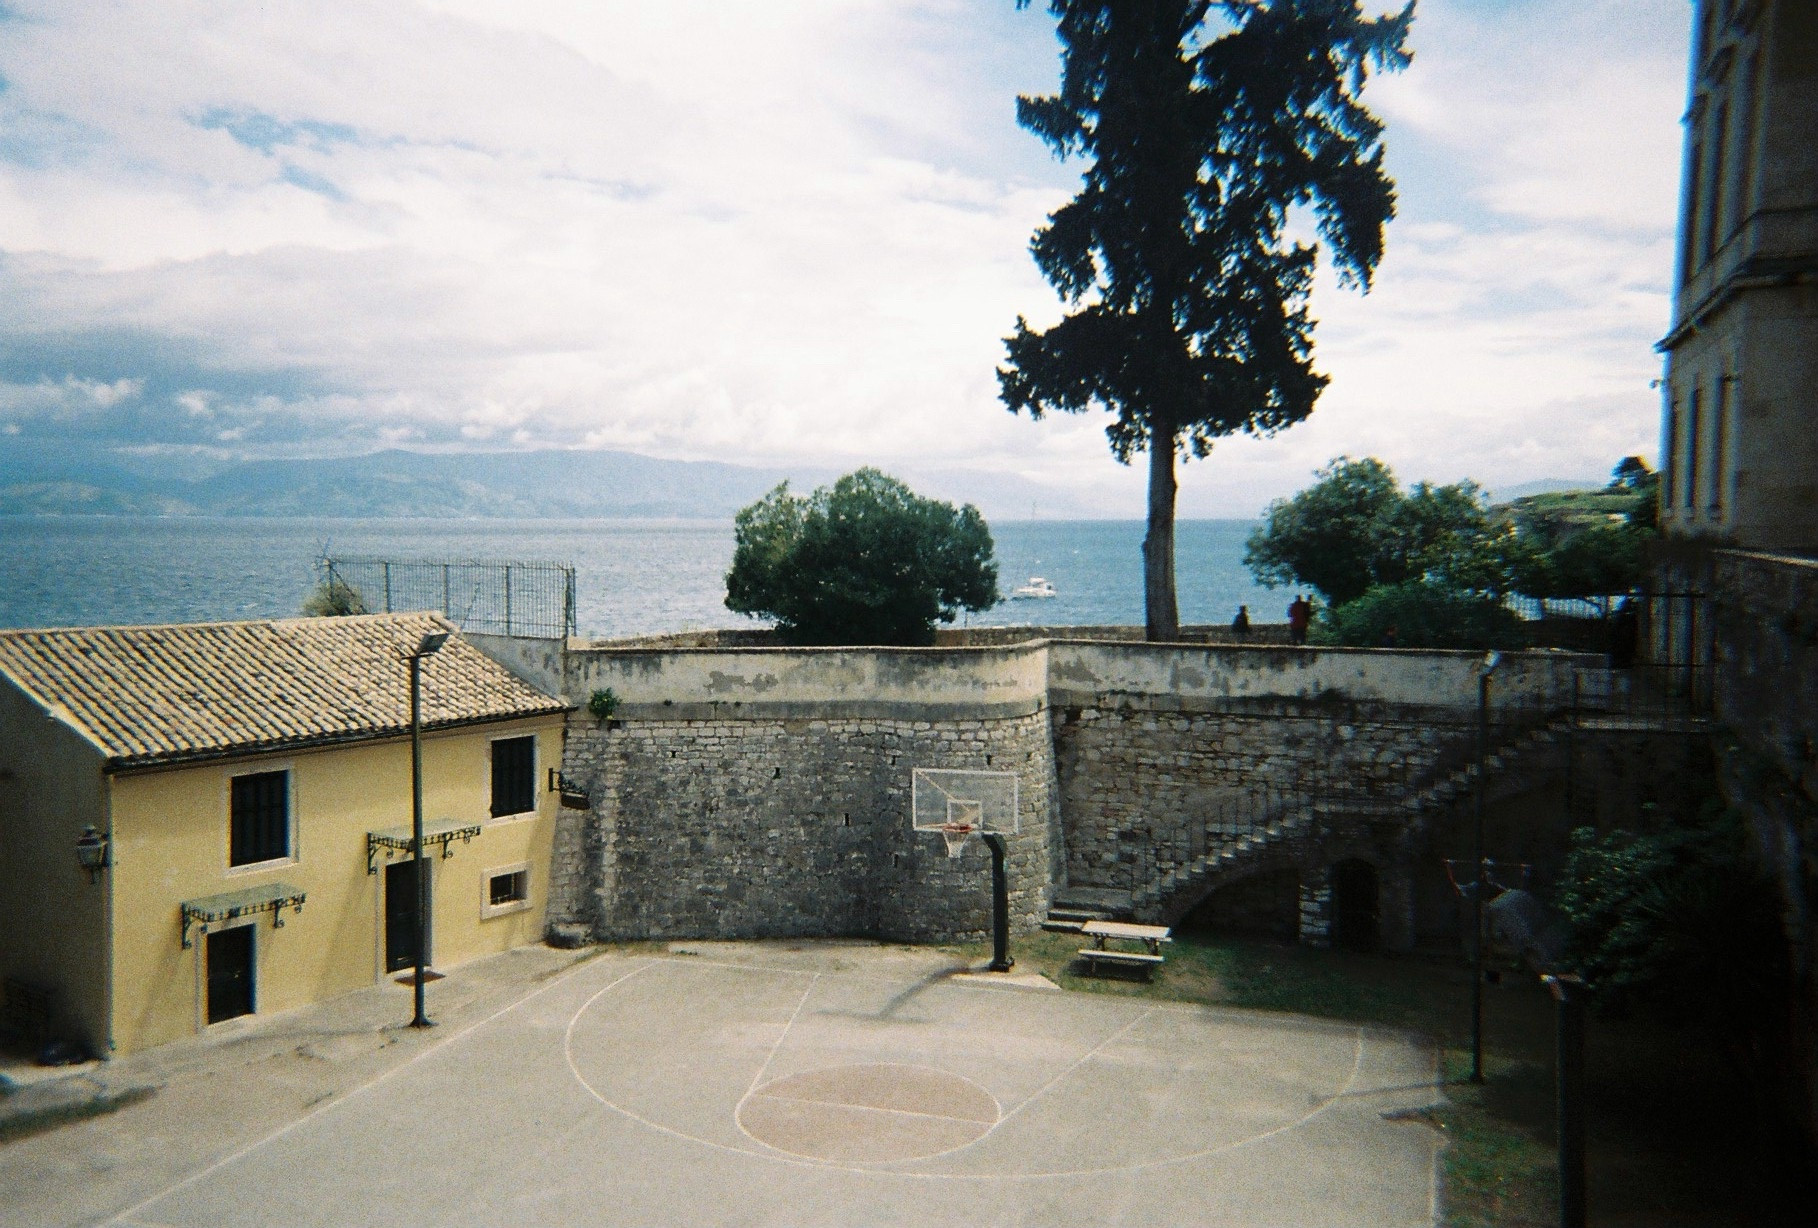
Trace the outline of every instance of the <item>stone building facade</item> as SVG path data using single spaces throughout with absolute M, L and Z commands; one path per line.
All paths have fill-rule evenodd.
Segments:
M 1770 550 L 1808 550 L 1818 543 L 1818 308 L 1818 90 L 1818 7 L 1800 0 L 1700 0 L 1696 8 L 1674 326 L 1659 345 L 1668 358 L 1662 421 L 1662 528 L 1671 537 Z
M 1779 888 L 1794 986 L 1783 1051 L 1791 1068 L 1772 1071 L 1773 1084 L 1796 1097 L 1795 1114 L 1818 1140 L 1818 977 L 1813 916 L 1818 909 L 1818 757 L 1814 751 L 1818 570 L 1818 248 L 1818 6 L 1803 0 L 1699 0 L 1694 7 L 1678 280 L 1672 329 L 1659 345 L 1668 357 L 1662 420 L 1661 554 L 1656 591 L 1698 595 L 1659 604 L 1651 646 L 1656 662 L 1688 662 L 1708 684 L 1695 687 L 1729 733 L 1721 783 L 1730 802 L 1749 816 L 1763 865 Z

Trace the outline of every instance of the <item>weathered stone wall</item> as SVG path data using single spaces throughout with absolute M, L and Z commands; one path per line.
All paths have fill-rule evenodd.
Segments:
M 1788 1047 L 1778 1079 L 1810 1138 L 1818 1141 L 1818 559 L 1723 551 L 1715 557 L 1716 713 L 1736 738 L 1722 765 L 1721 778 L 1726 797 L 1749 817 L 1762 864 L 1778 888 L 1795 981 Z
M 865 935 L 901 940 L 942 940 L 982 936 L 990 929 L 990 854 L 975 840 L 959 860 L 949 860 L 940 837 L 910 830 L 910 773 L 916 766 L 1017 772 L 1021 831 L 1007 842 L 1012 929 L 1034 929 L 1047 909 L 1050 863 L 1052 763 L 1043 711 L 1023 716 L 927 720 L 865 718 L 800 719 L 758 715 L 702 719 L 572 722 L 564 772 L 589 791 L 593 809 L 565 833 L 551 914 L 607 938 L 747 937 Z
M 1257 799 L 1286 788 L 1369 804 L 1339 832 L 1328 807 L 1319 827 L 1272 849 L 1317 878 L 1331 855 L 1363 857 L 1378 867 L 1386 894 L 1406 895 L 1392 803 L 1421 781 L 1451 769 L 1474 727 L 1481 654 L 1040 641 L 964 648 L 888 649 L 687 648 L 664 642 L 566 647 L 561 689 L 575 705 L 563 775 L 590 798 L 590 810 L 564 812 L 553 873 L 551 926 L 608 938 L 864 934 L 908 940 L 980 936 L 989 926 L 989 861 L 979 845 L 951 864 L 938 838 L 910 831 L 910 775 L 915 766 L 1018 771 L 1023 830 L 1010 844 L 1013 926 L 1037 925 L 1056 883 L 1128 888 L 1186 863 L 1208 843 L 1207 816 L 1240 801 L 1235 821 L 1253 821 Z M 1510 655 L 1497 671 L 1499 709 L 1557 704 L 1570 693 L 1572 656 L 1543 653 Z M 603 725 L 583 710 L 587 695 L 609 686 L 621 705 Z M 548 661 L 518 652 L 520 667 L 542 672 Z M 1197 900 L 1173 896 L 1152 906 L 1184 910 Z M 1400 940 L 1408 925 L 1384 923 Z
M 1723 552 L 1715 558 L 1715 611 L 1718 661 L 1716 703 L 1718 717 L 1814 801 L 1818 801 L 1818 559 Z
M 1205 848 L 1204 827 L 1227 823 L 1238 829 L 1299 805 L 1344 803 L 1391 804 L 1438 772 L 1445 750 L 1473 740 L 1475 727 L 1454 717 L 1445 721 L 1345 703 L 1255 702 L 1195 712 L 1155 709 L 1122 696 L 1102 698 L 1099 706 L 1057 708 L 1054 718 L 1055 758 L 1066 845 L 1066 877 L 1070 885 L 1125 888 L 1176 868 Z

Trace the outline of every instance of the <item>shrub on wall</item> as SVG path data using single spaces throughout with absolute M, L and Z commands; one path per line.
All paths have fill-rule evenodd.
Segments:
M 1521 620 L 1497 598 L 1422 581 L 1372 587 L 1360 597 L 1326 613 L 1312 635 L 1314 643 L 1358 647 L 1449 648 L 1461 649 L 1522 647 L 1525 641 Z
M 310 617 L 327 617 L 365 614 L 369 612 L 362 595 L 357 589 L 338 577 L 332 577 L 320 583 L 304 602 L 301 613 Z

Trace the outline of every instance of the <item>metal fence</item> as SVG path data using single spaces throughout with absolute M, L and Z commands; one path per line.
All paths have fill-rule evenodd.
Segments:
M 331 594 L 344 588 L 359 607 L 370 612 L 438 610 L 464 630 L 523 637 L 560 638 L 576 634 L 576 572 L 572 565 L 550 562 L 477 560 L 400 560 L 360 557 L 319 559 L 325 585 Z

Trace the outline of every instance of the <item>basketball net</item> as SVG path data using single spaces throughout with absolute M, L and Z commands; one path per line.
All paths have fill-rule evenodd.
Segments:
M 946 845 L 947 855 L 951 860 L 959 858 L 964 848 L 976 829 L 973 824 L 962 822 L 952 822 L 941 825 L 939 829 Z

